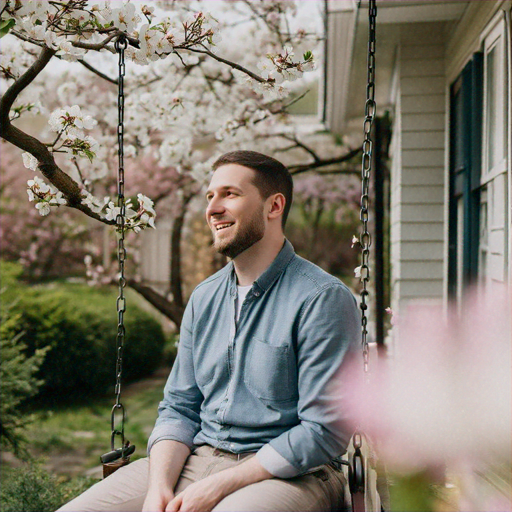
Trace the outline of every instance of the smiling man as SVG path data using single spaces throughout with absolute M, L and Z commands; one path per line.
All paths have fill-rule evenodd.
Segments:
M 232 259 L 224 268 L 197 286 L 189 300 L 181 328 L 178 355 L 166 385 L 156 424 L 148 443 L 149 456 L 122 468 L 61 509 L 68 511 L 254 511 L 316 511 L 337 510 L 343 495 L 344 477 L 331 461 L 344 452 L 352 432 L 344 413 L 333 399 L 331 381 L 358 349 L 359 315 L 355 299 L 349 290 L 337 279 L 296 255 L 283 231 L 292 201 L 293 180 L 286 167 L 273 158 L 251 151 L 235 151 L 224 155 L 215 162 L 213 176 L 207 191 L 206 220 L 212 232 L 215 249 Z

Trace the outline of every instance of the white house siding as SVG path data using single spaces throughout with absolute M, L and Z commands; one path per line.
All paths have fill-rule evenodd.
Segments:
M 170 270 L 170 250 L 171 224 L 168 222 L 160 221 L 156 230 L 150 229 L 146 230 L 139 235 L 142 238 L 140 252 L 140 275 L 146 285 L 153 287 L 161 293 L 165 293 L 169 290 Z
M 443 245 L 444 233 L 443 210 L 444 199 L 445 129 L 445 111 L 446 107 L 444 43 L 445 39 L 445 23 L 408 23 L 400 26 L 400 40 L 396 65 L 395 115 L 391 151 L 391 265 L 393 308 L 397 311 L 403 310 L 411 301 L 426 300 L 440 302 L 443 296 Z

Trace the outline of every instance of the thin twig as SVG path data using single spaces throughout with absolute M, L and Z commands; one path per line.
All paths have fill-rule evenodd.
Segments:
M 115 85 L 118 85 L 118 79 L 114 79 L 106 75 L 85 61 L 81 59 L 80 58 L 77 62 L 81 64 L 87 69 L 91 71 L 100 77 L 111 83 Z
M 261 83 L 268 83 L 269 81 L 257 75 L 249 70 L 238 64 L 223 58 L 206 49 L 202 50 L 191 48 L 184 48 L 184 49 L 192 52 L 197 53 L 205 54 L 217 61 L 225 64 L 246 74 L 255 80 Z
M 15 30 L 11 30 L 10 33 L 22 40 L 38 46 L 45 49 L 46 45 L 45 44 L 29 37 Z
M 303 143 L 299 141 L 297 137 L 295 135 L 289 136 L 291 135 L 281 134 L 281 137 L 294 143 L 295 147 L 303 149 L 305 151 L 312 156 L 315 162 L 319 162 L 321 160 L 314 150 L 307 146 Z
M 361 153 L 361 148 L 357 148 L 350 151 L 344 155 L 339 157 L 334 157 L 330 159 L 322 160 L 308 164 L 303 164 L 293 165 L 288 167 L 290 173 L 294 175 L 303 173 L 314 169 L 318 169 L 330 165 L 342 163 L 350 160 L 356 156 Z M 351 170 L 346 173 L 353 173 Z
M 71 160 L 75 167 L 78 173 L 81 182 L 85 187 L 85 181 L 82 173 L 78 163 L 76 157 L 72 157 Z

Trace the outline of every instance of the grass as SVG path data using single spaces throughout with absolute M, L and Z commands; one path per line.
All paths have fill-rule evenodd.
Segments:
M 101 399 L 86 405 L 77 405 L 37 411 L 34 415 L 34 420 L 27 429 L 28 444 L 31 455 L 37 460 L 43 460 L 46 468 L 64 481 L 80 475 L 92 474 L 99 477 L 101 470 L 99 459 L 100 455 L 110 450 L 110 427 L 111 411 L 115 397 Z M 125 437 L 137 448 L 132 460 L 146 456 L 146 443 L 157 416 L 157 406 L 162 397 L 163 387 L 169 370 L 162 369 L 154 377 L 123 387 L 121 401 L 126 410 Z M 2 457 L 2 471 L 10 471 Z M 116 448 L 119 447 L 119 439 L 116 439 Z

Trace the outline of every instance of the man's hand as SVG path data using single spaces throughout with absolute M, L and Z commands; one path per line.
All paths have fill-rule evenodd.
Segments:
M 150 489 L 147 494 L 143 505 L 142 512 L 164 512 L 171 509 L 167 508 L 170 504 L 174 497 L 174 494 L 170 492 L 164 493 L 156 491 L 155 492 Z
M 222 471 L 221 473 L 207 477 L 188 486 L 185 490 L 180 493 L 170 502 L 165 510 L 167 512 L 176 512 L 180 511 L 195 512 L 210 512 L 224 497 L 228 495 L 226 482 L 222 476 Z
M 239 489 L 248 485 L 273 477 L 273 475 L 263 468 L 259 462 L 256 456 L 248 459 L 241 464 L 212 475 L 190 485 L 173 499 L 165 510 L 168 512 L 209 512 L 224 498 Z
M 148 491 L 142 510 L 144 512 L 165 512 L 169 504 L 174 499 L 174 494 L 173 490 L 177 482 L 190 451 L 187 446 L 179 442 L 171 440 L 163 440 L 154 444 L 151 450 L 150 456 L 149 479 Z

